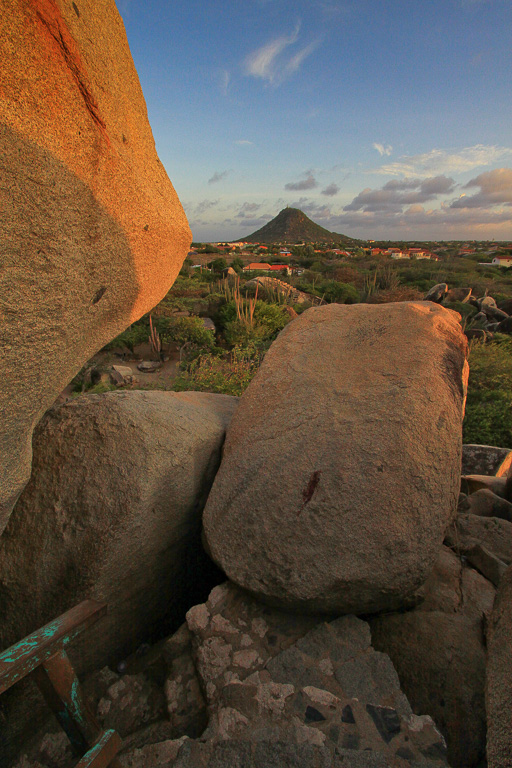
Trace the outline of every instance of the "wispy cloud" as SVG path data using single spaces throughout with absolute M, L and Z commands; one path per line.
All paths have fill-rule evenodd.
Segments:
M 215 172 L 212 177 L 208 180 L 208 184 L 214 184 L 219 182 L 226 178 L 229 172 L 228 170 L 225 170 L 221 172 Z
M 243 146 L 247 146 L 251 145 L 251 147 L 254 143 L 252 141 L 243 139 L 241 140 L 237 140 L 234 142 L 236 145 Z
M 286 53 L 286 49 L 295 44 L 299 40 L 300 22 L 298 22 L 290 35 L 282 35 L 250 53 L 246 58 L 244 64 L 245 71 L 247 75 L 262 79 L 275 86 L 279 85 L 288 77 L 295 73 L 300 67 L 303 62 L 319 45 L 319 40 L 310 43 L 290 56 Z
M 319 185 L 311 171 L 307 171 L 305 174 L 306 178 L 297 182 L 286 183 L 284 189 L 291 191 L 299 191 L 311 189 L 315 188 Z
M 304 47 L 288 60 L 284 69 L 284 73 L 285 77 L 291 75 L 297 71 L 302 63 L 320 44 L 320 40 L 316 40 Z
M 455 152 L 444 150 L 434 149 L 426 153 L 410 156 L 404 156 L 395 162 L 381 166 L 372 172 L 386 175 L 427 177 L 447 173 L 460 173 L 470 171 L 478 167 L 482 167 L 494 164 L 507 157 L 512 156 L 512 148 L 496 146 L 488 146 L 480 144 L 471 147 L 467 147 Z
M 229 71 L 225 69 L 221 69 L 219 73 L 219 85 L 221 92 L 224 96 L 227 96 L 231 79 L 231 76 Z
M 381 157 L 383 156 L 387 156 L 391 155 L 392 150 L 392 146 L 390 145 L 386 145 L 386 146 L 380 143 L 374 142 L 372 146 L 373 146 L 373 148 L 377 150 Z
M 267 80 L 271 83 L 274 79 L 276 74 L 276 59 L 287 47 L 294 44 L 298 38 L 300 25 L 298 22 L 294 31 L 290 36 L 283 35 L 250 53 L 245 60 L 245 65 L 247 74 Z
M 340 189 L 335 183 L 331 183 L 321 191 L 321 194 L 327 196 L 335 196 L 340 190 Z

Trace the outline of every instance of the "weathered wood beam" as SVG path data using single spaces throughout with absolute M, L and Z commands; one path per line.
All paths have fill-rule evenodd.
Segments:
M 0 654 L 0 694 L 16 683 L 35 669 L 62 648 L 70 643 L 73 639 L 101 617 L 106 612 L 106 606 L 93 600 L 86 600 L 68 611 L 9 648 Z
M 76 765 L 75 768 L 105 768 L 108 766 L 115 768 L 119 766 L 118 761 L 114 759 L 120 748 L 121 744 L 121 740 L 118 734 L 112 730 L 107 730 L 102 735 L 95 745 L 88 751 Z

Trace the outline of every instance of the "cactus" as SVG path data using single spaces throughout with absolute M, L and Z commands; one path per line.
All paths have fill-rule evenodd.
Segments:
M 161 340 L 159 336 L 158 332 L 152 323 L 152 317 L 151 314 L 149 319 L 150 323 L 150 332 L 149 341 L 153 352 L 156 356 L 159 361 L 162 361 L 162 347 Z

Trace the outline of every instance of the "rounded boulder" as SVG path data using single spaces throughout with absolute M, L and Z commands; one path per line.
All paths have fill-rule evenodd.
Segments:
M 272 604 L 299 611 L 362 614 L 401 607 L 425 580 L 433 566 L 446 529 L 456 513 L 460 479 L 462 415 L 467 374 L 466 343 L 455 313 L 433 303 L 403 303 L 380 305 L 330 305 L 306 311 L 282 331 L 247 390 L 228 431 L 223 459 L 203 515 L 204 530 L 212 557 L 232 581 Z

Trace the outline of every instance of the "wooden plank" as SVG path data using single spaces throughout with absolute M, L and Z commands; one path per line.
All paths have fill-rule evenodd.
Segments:
M 100 618 L 106 612 L 106 605 L 87 599 L 0 654 L 0 694 L 16 683 L 53 655 L 61 648 L 65 647 L 81 632 Z
M 114 759 L 118 752 L 121 746 L 121 740 L 118 734 L 112 730 L 107 730 L 102 735 L 95 745 L 88 751 L 76 765 L 75 768 L 105 768 L 110 765 L 112 768 L 119 765 L 118 761 Z
M 82 755 L 95 743 L 102 732 L 102 728 L 86 704 L 80 683 L 65 651 L 61 649 L 53 656 L 34 670 L 32 674 L 47 703 L 54 713 L 61 726 L 66 733 L 77 755 Z

